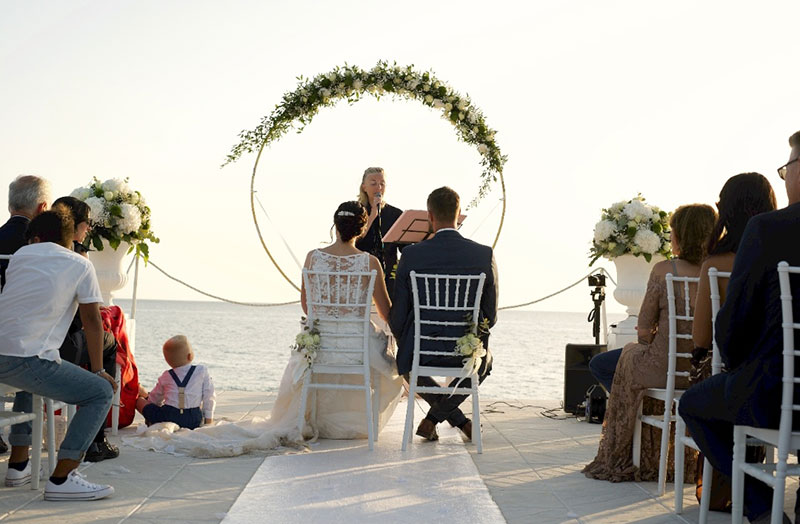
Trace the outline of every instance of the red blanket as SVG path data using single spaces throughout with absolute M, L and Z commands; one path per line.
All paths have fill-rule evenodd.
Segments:
M 139 390 L 138 372 L 133 353 L 131 352 L 125 324 L 125 317 L 121 309 L 117 305 L 106 308 L 101 308 L 101 314 L 105 330 L 113 334 L 117 342 L 117 363 L 120 367 L 121 390 L 120 395 L 119 427 L 124 428 L 132 423 L 136 413 L 135 408 Z M 111 412 L 109 412 L 106 422 L 107 427 L 111 427 Z

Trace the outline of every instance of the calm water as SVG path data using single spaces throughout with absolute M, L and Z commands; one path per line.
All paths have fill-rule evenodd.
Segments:
M 265 308 L 250 307 L 214 302 L 166 301 L 141 300 L 137 304 L 136 358 L 142 384 L 149 389 L 166 367 L 161 351 L 162 342 L 176 334 L 187 334 L 196 349 L 196 361 L 208 365 L 217 389 L 275 392 L 299 327 L 300 305 Z M 591 327 L 584 313 L 510 311 L 500 311 L 499 321 L 492 331 L 491 346 L 495 360 L 492 374 L 481 387 L 481 397 L 506 400 L 523 399 L 559 399 L 563 398 L 564 354 L 566 343 L 592 343 Z M 130 312 L 130 300 L 117 300 L 118 305 Z M 609 315 L 610 323 L 623 317 Z

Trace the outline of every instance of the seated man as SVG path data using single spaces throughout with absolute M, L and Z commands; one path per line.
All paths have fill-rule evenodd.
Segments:
M 410 272 L 445 274 L 486 274 L 480 308 L 480 318 L 476 320 L 479 326 L 485 320 L 490 328 L 496 322 L 498 282 L 497 271 L 492 248 L 463 238 L 456 229 L 457 222 L 460 212 L 460 199 L 458 194 L 447 186 L 433 191 L 429 196 L 427 202 L 429 220 L 435 233 L 433 238 L 404 249 L 397 271 L 393 303 L 390 314 L 390 327 L 398 342 L 397 360 L 398 372 L 408 380 L 412 365 L 414 342 L 414 315 Z M 421 397 L 432 407 L 417 429 L 417 434 L 429 440 L 438 440 L 436 425 L 446 420 L 451 426 L 458 427 L 468 439 L 472 437 L 472 423 L 459 408 L 467 395 L 456 395 L 420 393 Z M 491 371 L 492 357 L 488 347 L 488 332 L 480 337 L 487 352 L 477 372 L 481 383 Z M 460 367 L 462 358 L 447 357 L 445 362 L 422 362 L 422 364 Z M 429 377 L 419 377 L 418 386 L 438 386 L 435 380 Z M 465 379 L 459 387 L 470 387 L 470 381 Z M 454 380 L 450 385 L 454 387 L 459 380 Z
M 19 249 L 7 268 L 5 287 L 0 295 L 0 382 L 24 390 L 16 395 L 13 411 L 29 413 L 32 409 L 32 393 L 76 405 L 78 409 L 59 450 L 57 465 L 46 485 L 44 495 L 45 500 L 92 500 L 106 497 L 114 492 L 111 486 L 94 484 L 86 481 L 75 471 L 106 416 L 117 384 L 102 368 L 102 324 L 99 309 L 102 298 L 91 262 L 70 250 L 73 224 L 67 212 L 60 208 L 41 214 L 30 222 L 27 233 L 31 243 Z M 28 459 L 31 442 L 31 423 L 13 425 L 9 441 L 12 447 L 6 478 L 6 486 L 19 486 L 31 481 L 32 470 Z M 91 372 L 59 359 L 58 350 L 76 310 L 80 310 L 89 349 Z
M 8 209 L 11 216 L 7 222 L 0 227 L 0 255 L 11 255 L 27 243 L 25 239 L 25 232 L 30 220 L 43 211 L 47 210 L 51 201 L 51 191 L 49 181 L 38 177 L 27 175 L 20 175 L 9 185 L 8 200 Z M 0 291 L 5 283 L 5 273 L 8 262 L 0 259 Z M 0 453 L 6 453 L 7 447 L 0 437 Z
M 736 255 L 725 302 L 716 319 L 716 339 L 722 359 L 729 371 L 712 376 L 687 390 L 682 397 L 679 411 L 696 443 L 715 469 L 730 477 L 732 473 L 733 424 L 777 428 L 779 424 L 783 367 L 782 360 L 783 340 L 781 324 L 781 305 L 777 269 L 778 262 L 785 261 L 794 266 L 800 265 L 800 245 L 796 241 L 800 232 L 800 131 L 790 137 L 791 152 L 789 162 L 777 170 L 784 180 L 789 203 L 787 208 L 758 215 L 749 220 Z M 744 510 L 750 522 L 770 522 L 772 489 L 757 479 L 746 475 Z M 800 318 L 800 286 L 793 275 L 792 290 L 795 318 Z

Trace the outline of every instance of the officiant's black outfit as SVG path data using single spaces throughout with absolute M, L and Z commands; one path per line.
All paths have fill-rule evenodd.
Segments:
M 413 298 L 410 276 L 412 269 L 418 273 L 486 275 L 481 302 L 478 322 L 487 319 L 490 327 L 495 324 L 497 317 L 498 283 L 497 271 L 492 248 L 462 237 L 455 229 L 442 229 L 433 238 L 405 248 L 397 270 L 394 298 L 390 315 L 390 327 L 398 342 L 397 357 L 398 374 L 408 377 L 412 366 L 415 330 L 414 323 Z M 444 395 L 421 393 L 422 398 L 431 406 L 426 418 L 436 423 L 447 420 L 452 426 L 462 427 L 468 420 L 458 406 L 466 399 L 467 395 Z M 455 368 L 462 368 L 462 357 L 441 357 L 421 355 L 420 365 L 451 366 Z M 422 335 L 464 336 L 464 327 L 424 326 Z M 479 383 L 491 372 L 492 358 L 488 343 L 489 335 L 485 334 L 480 337 L 487 352 L 478 371 Z M 455 350 L 453 343 L 440 342 L 436 348 L 432 343 L 425 347 L 429 350 L 451 353 Z M 419 377 L 418 386 L 437 386 L 433 378 Z M 471 382 L 468 378 L 461 383 L 459 387 L 469 387 Z M 443 314 L 441 320 L 455 320 L 446 317 L 448 312 L 434 312 Z M 454 288 L 451 292 L 451 304 L 455 293 Z M 450 385 L 455 386 L 456 379 Z
M 402 210 L 388 204 L 384 204 L 379 215 L 373 222 L 364 236 L 356 241 L 356 249 L 372 254 L 382 263 L 388 295 L 392 299 L 395 280 L 394 270 L 398 260 L 398 253 L 404 248 L 398 244 L 381 242 L 383 237 L 402 214 Z M 367 203 L 366 208 L 368 216 L 372 211 L 371 205 Z
M 784 260 L 794 266 L 800 265 L 800 202 L 783 209 L 755 216 L 748 223 L 737 252 L 724 304 L 716 317 L 715 332 L 721 358 L 729 371 L 712 376 L 687 390 L 681 398 L 679 410 L 691 435 L 714 468 L 730 478 L 732 472 L 733 424 L 776 429 L 779 425 L 783 368 L 783 342 L 780 293 L 776 264 Z M 772 488 L 750 476 L 745 476 L 745 513 L 750 520 L 771 510 Z M 797 277 L 792 276 L 793 311 L 796 319 L 800 314 L 800 288 Z M 800 403 L 797 387 L 793 403 Z

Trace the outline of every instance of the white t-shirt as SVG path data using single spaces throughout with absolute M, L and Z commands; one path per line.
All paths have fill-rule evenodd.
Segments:
M 6 284 L 0 295 L 0 355 L 23 357 L 37 356 L 42 359 L 60 362 L 59 349 L 64 340 L 79 304 L 103 303 L 94 268 L 90 261 L 72 251 L 52 242 L 43 242 L 24 246 L 15 252 L 6 271 Z

